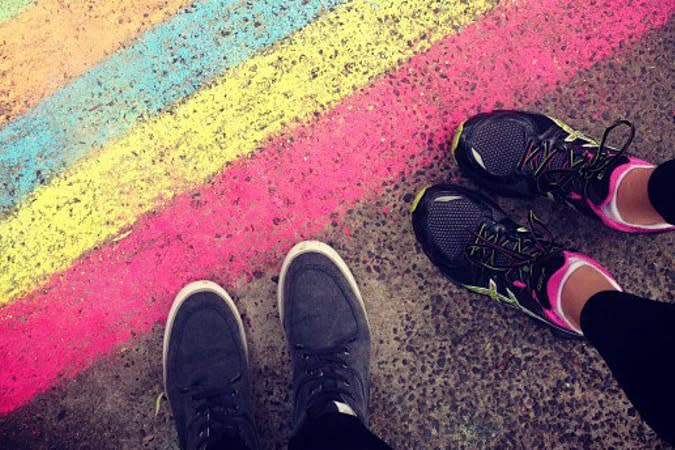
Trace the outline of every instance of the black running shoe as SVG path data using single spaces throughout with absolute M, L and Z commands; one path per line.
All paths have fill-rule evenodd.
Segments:
M 420 192 L 413 205 L 412 218 L 415 234 L 424 251 L 434 264 L 452 281 L 474 292 L 488 296 L 495 300 L 520 310 L 532 317 L 547 324 L 555 330 L 570 336 L 581 336 L 582 332 L 567 320 L 562 312 L 561 301 L 562 286 L 571 272 L 584 265 L 589 265 L 604 274 L 616 286 L 611 276 L 600 264 L 584 255 L 565 250 L 551 240 L 550 233 L 534 215 L 530 214 L 530 229 L 522 227 L 507 217 L 498 206 L 480 193 L 454 185 L 436 185 Z
M 251 395 L 247 358 L 247 347 L 242 322 L 233 301 L 221 287 L 211 281 L 197 281 L 186 286 L 177 295 L 170 311 L 164 335 L 163 352 L 164 386 L 175 420 L 181 449 L 231 448 L 255 450 L 258 446 L 252 410 Z
M 341 257 L 328 245 L 314 241 L 307 241 L 296 245 L 286 257 L 280 275 L 278 295 L 280 315 L 287 339 L 293 368 L 293 423 L 296 431 L 308 420 L 314 420 L 326 414 L 342 413 L 357 417 L 366 426 L 368 418 L 370 333 L 363 301 L 354 277 Z
M 627 223 L 619 214 L 616 204 L 618 187 L 624 175 L 635 168 L 653 168 L 653 164 L 639 159 L 625 152 L 636 133 L 633 125 L 626 121 L 619 121 L 607 128 L 600 143 L 572 128 L 560 120 L 540 114 L 516 111 L 496 111 L 473 116 L 458 127 L 452 146 L 452 153 L 462 171 L 475 182 L 500 194 L 525 197 L 543 196 L 566 204 L 591 217 L 602 220 L 608 226 L 619 231 L 639 233 L 665 231 L 674 228 L 668 224 L 642 225 Z M 630 133 L 624 145 L 618 150 L 605 145 L 610 132 L 621 126 L 627 127 Z

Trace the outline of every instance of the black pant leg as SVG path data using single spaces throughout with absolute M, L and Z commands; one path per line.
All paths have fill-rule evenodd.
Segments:
M 670 443 L 675 445 L 675 305 L 658 302 L 625 293 L 613 291 L 607 291 L 593 295 L 581 312 L 581 328 L 586 336 L 604 358 L 616 379 L 645 422 L 651 426 L 659 436 Z
M 289 450 L 342 450 L 346 449 L 357 450 L 392 450 L 389 446 L 369 431 L 358 418 L 350 415 L 338 413 L 329 413 L 314 419 L 308 419 L 298 432 L 293 436 L 289 444 Z
M 648 182 L 648 195 L 653 207 L 668 223 L 675 224 L 675 160 L 671 160 L 658 166 L 651 175 Z
M 223 438 L 209 443 L 206 448 L 208 450 L 253 450 L 246 446 L 244 442 L 237 438 L 231 438 L 223 437 Z

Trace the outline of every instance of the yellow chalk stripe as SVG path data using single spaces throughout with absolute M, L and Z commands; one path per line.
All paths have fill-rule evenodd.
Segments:
M 176 109 L 137 127 L 130 134 L 73 165 L 68 171 L 37 191 L 11 216 L 0 225 L 0 304 L 8 303 L 13 298 L 35 288 L 51 274 L 66 268 L 86 251 L 121 233 L 136 221 L 139 215 L 163 205 L 176 194 L 195 188 L 220 171 L 226 163 L 253 151 L 269 136 L 310 117 L 314 111 L 323 111 L 396 64 L 425 49 L 488 9 L 496 0 L 410 0 L 382 1 L 350 1 L 334 9 L 290 37 L 228 72 L 218 83 L 202 90 Z

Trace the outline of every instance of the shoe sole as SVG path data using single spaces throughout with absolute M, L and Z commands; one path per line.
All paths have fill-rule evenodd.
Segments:
M 353 275 L 348 266 L 339 254 L 331 246 L 319 241 L 305 241 L 297 244 L 291 249 L 285 258 L 281 269 L 277 291 L 279 314 L 280 320 L 285 333 L 286 331 L 283 322 L 285 301 L 283 292 L 287 273 L 290 266 L 294 259 L 303 254 L 308 253 L 318 253 L 324 255 L 336 265 L 357 297 L 365 317 L 368 328 L 370 330 L 370 325 L 366 311 L 365 304 L 362 298 L 359 288 Z
M 244 326 L 237 308 L 229 294 L 219 285 L 211 281 L 202 280 L 190 283 L 181 289 L 175 298 L 171 307 L 166 324 L 163 342 L 163 380 L 166 394 L 167 362 L 168 346 L 170 341 L 172 328 L 175 317 L 183 303 L 193 295 L 202 292 L 211 292 L 216 294 L 221 297 L 232 313 L 239 328 L 240 336 L 244 346 L 244 351 L 248 364 L 248 350 L 246 338 L 244 330 Z M 168 394 L 166 395 L 168 400 Z
M 428 185 L 424 187 L 416 194 L 416 196 L 412 203 L 409 211 L 410 213 L 410 218 L 412 224 L 413 213 L 414 214 L 422 199 L 426 193 L 432 186 L 433 185 Z
M 462 121 L 459 125 L 454 135 L 451 146 L 451 155 L 455 163 L 457 165 L 456 151 L 458 147 L 459 143 L 459 141 L 463 132 L 464 126 L 466 121 Z

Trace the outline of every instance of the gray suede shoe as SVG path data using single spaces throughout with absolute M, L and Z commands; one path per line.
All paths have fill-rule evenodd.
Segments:
M 366 426 L 368 417 L 370 334 L 363 301 L 354 277 L 341 257 L 328 245 L 315 241 L 307 241 L 296 245 L 286 257 L 280 275 L 278 295 L 280 315 L 288 342 L 293 368 L 293 397 L 294 401 L 293 424 L 297 431 L 306 420 L 332 413 L 341 413 L 356 416 Z
M 223 448 L 255 450 L 258 446 L 252 410 L 251 393 L 247 357 L 247 347 L 242 323 L 238 312 L 228 293 L 215 283 L 208 281 L 197 281 L 188 285 L 179 292 L 171 308 L 165 330 L 163 352 L 164 386 L 173 413 L 181 449 Z

